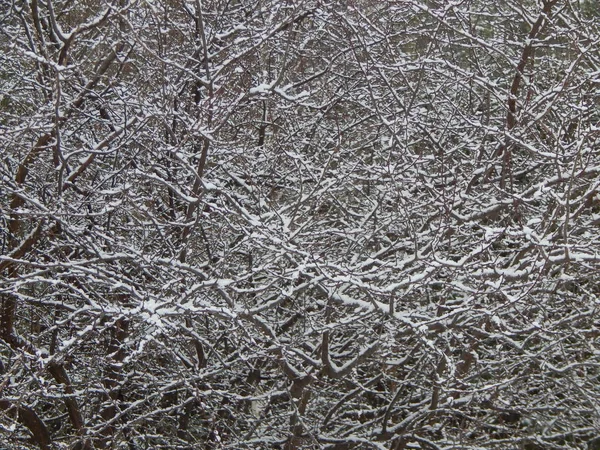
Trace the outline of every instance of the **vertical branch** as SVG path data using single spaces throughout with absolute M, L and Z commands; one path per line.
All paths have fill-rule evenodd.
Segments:
M 534 53 L 534 41 L 538 36 L 551 12 L 552 8 L 559 0 L 544 0 L 542 11 L 533 25 L 528 36 L 519 61 L 517 65 L 515 74 L 512 81 L 509 93 L 507 104 L 508 111 L 506 119 L 506 129 L 509 133 L 517 124 L 517 103 L 518 95 L 525 68 L 532 57 Z M 500 182 L 500 186 L 503 190 L 506 186 L 506 181 L 507 177 L 512 178 L 511 162 L 512 158 L 510 145 L 507 141 L 498 149 L 497 156 L 502 156 L 502 170 Z
M 103 439 L 95 442 L 95 446 L 106 449 L 115 431 L 115 427 L 112 423 L 111 419 L 115 417 L 118 411 L 117 405 L 121 395 L 118 389 L 119 383 L 123 376 L 121 372 L 120 366 L 126 355 L 122 345 L 128 336 L 130 321 L 124 318 L 118 318 L 110 331 L 111 335 L 107 351 L 107 364 L 108 368 L 105 372 L 102 383 L 107 393 L 102 397 L 108 404 L 100 413 L 103 419 L 111 424 L 102 430 Z
M 189 203 L 186 214 L 186 224 L 181 234 L 181 243 L 182 247 L 180 252 L 179 259 L 181 262 L 185 262 L 187 254 L 187 247 L 188 239 L 193 228 L 193 224 L 191 222 L 197 209 L 199 202 L 199 198 L 196 201 Z M 195 180 L 192 189 L 192 193 L 194 197 L 198 197 L 200 193 L 203 173 L 205 168 L 210 142 L 208 138 L 204 138 L 201 152 L 201 156 L 199 160 Z
M 197 0 L 195 5 L 196 9 L 196 15 L 195 19 L 196 29 L 196 39 L 202 47 L 202 64 L 208 84 L 209 108 L 207 120 L 207 125 L 210 127 L 212 123 L 214 92 L 213 82 L 211 78 L 209 64 L 208 45 L 201 2 Z M 206 136 L 202 138 L 201 153 L 196 172 L 194 183 L 192 187 L 192 194 L 195 198 L 200 194 L 203 174 L 205 169 L 207 157 L 210 145 L 210 139 Z M 193 227 L 191 221 L 198 206 L 199 200 L 189 204 L 186 214 L 186 224 L 181 234 L 181 249 L 179 257 L 181 263 L 185 261 L 187 254 L 187 242 Z M 198 99 L 196 98 L 196 104 Z

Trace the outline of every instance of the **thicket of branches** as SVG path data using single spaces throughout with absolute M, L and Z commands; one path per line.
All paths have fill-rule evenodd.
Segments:
M 245 449 L 482 449 L 600 448 L 600 335 L 599 308 L 600 218 L 600 9 L 594 0 L 439 1 L 123 0 L 4 0 L 0 2 L 0 203 L 2 224 L 0 266 L 0 437 L 18 449 Z

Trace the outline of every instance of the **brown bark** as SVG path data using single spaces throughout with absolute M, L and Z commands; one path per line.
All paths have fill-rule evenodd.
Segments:
M 534 41 L 538 36 L 551 12 L 552 8 L 559 0 L 552 0 L 550 1 L 544 1 L 542 11 L 533 25 L 528 35 L 525 47 L 523 48 L 520 59 L 517 65 L 515 74 L 512 81 L 507 104 L 508 111 L 506 121 L 506 130 L 510 132 L 517 124 L 517 100 L 520 86 L 523 76 L 525 68 L 532 57 L 534 53 Z M 506 141 L 497 151 L 497 156 L 502 156 L 502 171 L 500 179 L 500 187 L 505 189 L 506 183 L 506 179 L 512 177 L 511 169 L 512 153 L 509 145 Z
M 108 357 L 111 361 L 103 379 L 103 385 L 107 392 L 103 400 L 109 403 L 100 413 L 102 417 L 106 422 L 110 422 L 116 415 L 118 411 L 117 403 L 119 402 L 121 395 L 118 389 L 119 382 L 122 378 L 122 374 L 120 370 L 120 364 L 124 360 L 126 353 L 122 346 L 129 333 L 129 327 L 130 321 L 124 318 L 121 318 L 116 321 L 111 333 L 111 339 L 108 348 Z M 103 437 L 95 442 L 96 448 L 107 448 L 110 441 L 116 430 L 114 425 L 111 424 L 103 428 L 102 433 Z
M 0 399 L 0 410 L 11 412 L 13 411 L 17 413 L 17 417 L 19 422 L 29 429 L 32 435 L 34 442 L 38 445 L 41 450 L 50 450 L 52 446 L 52 441 L 48 430 L 44 422 L 39 417 L 33 409 L 28 406 L 22 405 L 9 400 Z
M 66 395 L 63 401 L 66 407 L 72 425 L 79 435 L 85 434 L 84 425 L 84 421 L 77 403 L 73 396 L 74 392 L 71 382 L 66 371 L 62 365 L 55 363 L 50 363 L 48 367 L 49 372 L 58 383 L 64 385 Z
M 198 205 L 198 201 L 190 203 L 187 209 L 186 216 L 186 222 L 187 224 L 184 228 L 181 235 L 181 241 L 182 249 L 179 256 L 180 262 L 185 262 L 187 254 L 187 244 L 188 238 L 192 230 L 192 225 L 190 224 Z M 192 187 L 192 195 L 196 197 L 201 193 L 201 181 L 204 173 L 210 142 L 208 138 L 205 138 L 203 143 L 200 157 L 197 169 L 196 178 Z
M 66 370 L 61 364 L 51 361 L 48 365 L 48 371 L 57 382 L 65 386 L 65 393 L 67 394 L 63 400 L 72 425 L 79 435 L 85 435 L 85 424 L 76 400 L 73 397 L 74 391 Z M 2 338 L 12 349 L 24 349 L 32 354 L 36 354 L 38 349 L 17 337 L 13 332 L 13 328 L 14 316 L 16 308 L 16 300 L 4 296 L 3 300 L 2 315 L 0 322 Z

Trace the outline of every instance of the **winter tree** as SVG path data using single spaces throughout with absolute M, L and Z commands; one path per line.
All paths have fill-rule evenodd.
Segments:
M 171 0 L 0 0 L 0 119 L 1 185 L 0 322 L 0 438 L 17 449 L 451 449 L 517 449 L 600 448 L 599 379 L 600 159 L 598 152 L 600 92 L 599 8 L 593 0 L 509 0 L 505 2 L 416 0 L 380 1 Z

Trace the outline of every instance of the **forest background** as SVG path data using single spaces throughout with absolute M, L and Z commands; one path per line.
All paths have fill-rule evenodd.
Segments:
M 12 449 L 527 449 L 600 448 L 600 285 L 600 4 L 594 0 L 388 0 L 346 0 L 0 0 L 0 444 Z

